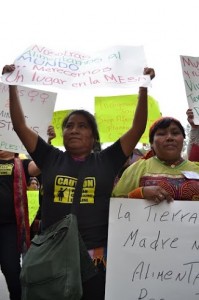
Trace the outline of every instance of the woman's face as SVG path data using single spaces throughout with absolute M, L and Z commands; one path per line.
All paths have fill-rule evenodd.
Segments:
M 32 179 L 29 186 L 29 190 L 38 190 L 39 188 L 37 180 L 33 179 Z
M 84 157 L 88 155 L 92 151 L 94 143 L 94 139 L 91 127 L 89 125 L 87 120 L 83 115 L 79 114 L 74 114 L 72 115 L 71 115 L 63 131 L 63 139 L 65 148 L 71 153 L 71 154 L 76 155 L 79 157 Z
M 156 156 L 161 160 L 166 161 L 174 161 L 178 160 L 181 156 L 181 152 L 182 152 L 184 138 L 182 133 L 178 126 L 174 123 L 172 121 L 168 128 L 161 128 L 156 131 L 154 137 L 153 142 L 151 146 L 155 152 Z

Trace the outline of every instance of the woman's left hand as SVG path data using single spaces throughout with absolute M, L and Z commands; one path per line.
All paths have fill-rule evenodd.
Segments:
M 155 72 L 153 68 L 146 68 L 148 67 L 144 68 L 144 70 L 143 74 L 146 75 L 150 75 L 150 79 L 152 80 L 155 76 Z
M 144 186 L 142 190 L 144 200 L 145 199 L 150 200 L 156 202 L 154 203 L 159 203 L 165 200 L 169 203 L 173 201 L 173 199 L 169 193 L 166 190 L 159 186 Z

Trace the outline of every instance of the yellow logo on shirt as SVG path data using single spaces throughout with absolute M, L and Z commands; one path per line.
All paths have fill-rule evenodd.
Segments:
M 77 182 L 77 178 L 75 178 L 67 176 L 61 176 L 57 175 L 55 179 L 54 196 L 54 202 L 63 203 L 68 203 L 66 204 L 73 203 L 73 201 L 74 193 Z M 94 202 L 95 189 L 96 185 L 95 178 L 93 177 L 86 177 L 83 184 L 82 194 L 80 204 L 93 204 Z
M 12 173 L 12 172 L 14 165 L 13 163 L 7 163 L 5 164 L 0 164 L 0 176 L 3 175 L 11 175 Z

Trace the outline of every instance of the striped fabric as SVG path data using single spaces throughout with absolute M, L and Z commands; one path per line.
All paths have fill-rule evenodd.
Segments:
M 22 162 L 20 158 L 15 158 L 14 161 L 14 202 L 16 218 L 17 225 L 18 245 L 19 251 L 24 254 L 28 249 L 30 245 L 30 231 L 29 227 L 28 210 L 28 206 L 26 190 L 26 181 L 23 167 Z

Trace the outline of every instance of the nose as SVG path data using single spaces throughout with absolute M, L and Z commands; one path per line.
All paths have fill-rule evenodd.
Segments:
M 76 125 L 71 128 L 71 133 L 78 133 L 78 125 L 77 127 Z
M 172 133 L 168 133 L 166 139 L 169 140 L 173 140 L 174 138 L 173 139 L 173 134 Z

